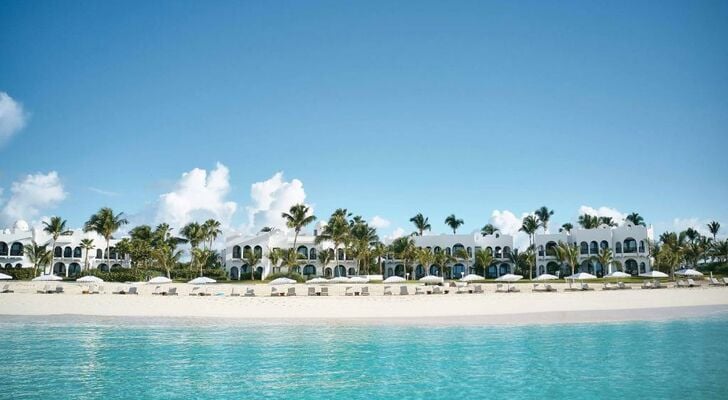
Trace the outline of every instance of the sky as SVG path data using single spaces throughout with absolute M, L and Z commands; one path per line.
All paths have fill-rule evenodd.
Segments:
M 517 230 L 522 216 L 543 205 L 555 210 L 551 231 L 585 211 L 619 218 L 636 210 L 659 232 L 720 221 L 728 232 L 728 156 L 728 3 L 717 1 L 512 2 L 470 1 L 289 1 L 250 2 L 138 1 L 5 1 L 0 7 L 0 227 L 22 218 L 32 224 L 51 215 L 61 215 L 77 228 L 102 205 L 124 212 L 134 224 L 168 221 L 175 226 L 212 216 L 222 221 L 228 231 L 253 232 L 263 226 L 280 224 L 280 212 L 300 201 L 311 205 L 321 220 L 341 206 L 373 222 L 383 238 L 413 231 L 409 218 L 420 211 L 430 218 L 434 232 L 449 233 L 443 219 L 452 212 L 466 222 L 459 232 L 473 232 L 490 221 L 507 233 Z

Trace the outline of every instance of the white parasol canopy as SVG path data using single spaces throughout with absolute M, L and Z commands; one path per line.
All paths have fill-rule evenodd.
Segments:
M 425 283 L 435 284 L 444 282 L 443 281 L 443 279 L 444 278 L 431 275 L 427 275 L 419 279 L 420 282 Z
M 170 283 L 173 281 L 172 280 L 166 277 L 162 276 L 158 276 L 156 277 L 151 279 L 146 283 L 151 284 L 163 284 Z
M 13 279 L 12 276 L 7 275 L 2 273 L 0 273 L 0 280 L 9 280 Z
M 580 280 L 589 279 L 596 279 L 598 278 L 594 275 L 588 273 L 582 272 L 568 276 L 566 279 Z
M 468 274 L 460 279 L 460 281 L 466 282 L 481 281 L 486 279 L 482 276 L 475 274 Z
M 101 283 L 105 281 L 104 280 L 95 276 L 89 275 L 88 276 L 84 276 L 75 280 L 78 282 Z
M 383 283 L 399 283 L 404 282 L 407 280 L 405 278 L 398 276 L 390 276 L 383 281 Z
M 653 270 L 647 273 L 640 274 L 639 277 L 648 278 L 664 278 L 668 277 L 668 275 L 662 272 Z
M 362 277 L 352 277 L 347 281 L 350 283 L 357 283 L 362 284 L 360 283 L 365 283 L 369 282 L 369 279 Z
M 216 283 L 216 280 L 206 277 L 198 277 L 187 282 L 190 284 L 203 284 Z
M 268 283 L 270 285 L 286 285 L 295 284 L 296 282 L 295 280 L 283 277 L 275 279 Z
M 329 283 L 329 280 L 319 277 L 317 277 L 306 281 L 306 284 L 322 284 Z
M 687 276 L 691 277 L 693 276 L 697 277 L 698 276 L 702 276 L 704 275 L 700 272 L 694 269 L 686 269 L 675 272 L 676 275 Z
M 521 275 L 509 274 L 505 274 L 494 280 L 498 281 L 513 282 L 523 279 L 523 276 Z
M 42 275 L 32 279 L 32 281 L 58 281 L 62 280 L 62 278 L 55 275 L 49 275 L 43 274 L 45 275 Z
M 539 281 L 548 280 L 557 280 L 558 278 L 557 276 L 550 274 L 542 274 L 533 279 Z
M 605 276 L 605 278 L 626 278 L 631 277 L 631 275 L 624 272 L 619 271 L 615 271 Z
M 342 276 L 338 276 L 340 277 L 336 277 L 329 280 L 329 282 L 336 283 L 347 283 L 349 282 L 349 278 Z

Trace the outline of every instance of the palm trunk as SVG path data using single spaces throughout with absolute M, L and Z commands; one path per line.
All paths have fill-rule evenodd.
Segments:
M 107 267 L 110 273 L 111 269 L 110 259 L 109 242 L 109 238 L 107 237 L 105 237 L 106 243 L 106 251 Z
M 51 256 L 51 260 L 49 270 L 48 275 L 53 274 L 53 270 L 55 255 L 55 243 L 56 245 L 55 237 L 52 242 Z M 45 273 L 45 267 L 44 269 L 44 275 Z

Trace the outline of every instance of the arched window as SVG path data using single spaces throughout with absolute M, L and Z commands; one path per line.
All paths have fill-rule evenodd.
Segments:
M 491 255 L 493 254 L 493 250 L 492 247 L 488 246 L 487 248 L 486 246 L 486 251 L 488 251 Z
M 637 251 L 637 243 L 635 239 L 631 238 L 627 238 L 624 242 L 624 248 L 623 246 L 624 253 L 636 253 Z
M 334 272 L 336 277 L 346 276 L 346 268 L 342 265 L 338 265 L 335 270 Z
M 459 244 L 455 244 L 452 248 L 452 255 L 455 256 L 459 256 L 457 255 L 464 251 L 465 251 L 465 247 L 462 244 L 458 243 Z
M 344 260 L 344 250 L 340 248 L 337 251 L 337 260 Z
M 114 264 L 113 264 L 111 268 L 113 269 L 111 270 L 117 270 L 122 268 L 122 266 L 120 264 L 116 263 Z
M 53 265 L 53 274 L 59 275 L 65 275 L 66 267 L 64 263 L 59 262 Z
M 308 258 L 308 248 L 305 246 L 302 245 L 298 247 L 296 251 L 301 257 L 305 259 Z
M 239 280 L 240 276 L 238 267 L 233 266 L 230 270 L 230 278 L 233 280 Z M 240 250 L 239 246 L 235 246 L 239 248 Z
M 8 269 L 12 268 L 12 264 L 10 263 L 8 263 L 5 265 L 5 269 Z
M 248 245 L 245 245 L 243 249 L 243 257 L 247 257 L 247 256 L 249 253 L 252 254 L 252 247 Z
M 315 248 L 311 248 L 309 252 L 309 259 L 312 260 L 316 260 L 317 258 L 317 252 Z
M 497 246 L 496 248 L 495 246 L 495 253 L 494 257 L 497 258 L 502 258 L 502 256 L 501 247 Z
M 501 263 L 499 267 L 499 275 L 501 276 L 509 273 L 510 267 L 508 263 Z
M 598 244 L 596 241 L 592 241 L 590 244 L 590 253 L 593 254 L 598 254 Z
M 393 268 L 389 268 L 385 271 L 387 271 L 387 277 L 392 276 L 393 276 L 394 272 Z
M 417 266 L 415 269 L 415 279 L 417 279 L 421 278 L 425 276 L 425 270 L 423 266 L 421 265 L 417 265 Z
M 603 249 L 608 249 L 609 247 L 608 241 L 604 240 L 600 242 L 600 248 Z
M 244 273 L 248 273 L 252 272 L 252 268 L 246 263 L 241 266 L 241 274 Z
M 62 253 L 63 251 L 61 247 L 59 246 L 58 246 L 54 248 L 54 257 L 60 258 L 61 256 L 62 258 Z
M 101 249 L 97 249 L 96 252 L 96 257 L 94 258 L 101 259 L 103 258 L 103 251 Z
M 430 267 L 429 274 L 432 275 L 436 276 L 440 276 L 440 268 L 436 265 L 431 265 Z
M 625 263 L 625 272 L 630 274 L 633 275 L 637 275 L 638 273 L 638 266 L 637 262 L 633 259 L 627 259 Z
M 109 272 L 109 268 L 107 264 L 103 263 L 98 266 L 98 269 L 103 272 Z
M 324 272 L 324 276 L 327 278 L 331 278 L 332 276 L 332 268 L 328 267 L 329 268 L 325 268 Z
M 233 247 L 232 258 L 235 259 L 241 259 L 242 254 L 242 250 L 240 246 L 237 245 Z M 231 269 L 231 273 L 232 275 L 232 271 Z
M 405 277 L 405 275 L 404 266 L 401 264 L 397 264 L 395 267 L 395 272 L 394 272 L 396 276 Z
M 542 257 L 544 256 L 544 249 L 543 245 L 539 245 L 538 248 L 538 255 Z
M 640 240 L 639 243 L 639 251 L 640 253 L 644 253 L 645 251 L 645 242 L 642 240 Z
M 456 278 L 462 278 L 465 274 L 465 268 L 463 264 L 458 263 L 453 266 L 451 272 L 453 277 Z
M 553 275 L 560 276 L 558 275 L 559 273 L 561 268 L 559 264 L 555 262 L 551 261 L 546 266 L 546 273 Z
M 253 251 L 256 258 L 262 258 L 262 247 L 260 246 L 255 246 Z
M 556 250 L 557 246 L 556 242 L 552 241 L 549 241 L 546 245 L 546 255 L 549 256 L 555 257 L 556 255 Z
M 78 246 L 74 248 L 73 253 L 73 257 L 76 258 L 81 258 L 82 256 L 82 251 L 81 247 L 78 247 Z
M 80 274 L 81 271 L 80 264 L 76 263 L 71 263 L 69 266 L 69 275 L 73 275 L 74 276 Z
M 440 254 L 442 250 L 441 247 L 437 246 L 435 246 L 433 250 L 434 254 Z
M 21 263 L 17 263 L 15 266 L 16 269 L 22 268 L 22 264 Z
M 538 274 L 540 275 L 544 274 L 544 266 L 542 265 L 539 266 L 539 270 Z
M 110 247 L 110 259 L 117 259 L 118 257 L 117 252 L 115 247 Z
M 316 267 L 313 265 L 309 265 L 311 264 L 307 265 L 303 268 L 303 275 L 309 276 L 316 275 Z
M 7 256 L 9 251 L 7 243 L 3 242 L 0 242 L 0 256 Z
M 623 253 L 622 252 L 622 247 L 621 242 L 616 242 L 615 247 L 615 252 L 619 254 Z
M 640 274 L 646 273 L 646 264 L 644 262 L 640 262 L 639 266 Z
M 10 255 L 13 256 L 22 256 L 23 254 L 23 247 L 22 243 L 18 242 L 14 242 L 11 246 L 10 251 Z
M 583 241 L 580 244 L 580 254 L 582 255 L 587 255 L 589 250 L 587 242 Z
M 509 246 L 505 246 L 503 249 L 503 254 L 504 258 L 509 258 L 511 255 L 511 248 Z
M 448 255 L 452 255 L 451 249 L 448 247 L 445 248 L 445 253 Z
M 70 258 L 72 257 L 72 253 L 73 251 L 71 247 L 69 246 L 68 246 L 64 248 L 63 257 L 66 258 Z

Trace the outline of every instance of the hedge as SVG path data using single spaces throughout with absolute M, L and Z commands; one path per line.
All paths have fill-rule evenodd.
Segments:
M 300 283 L 301 283 L 305 282 L 305 278 L 301 275 L 297 273 L 275 273 L 268 275 L 266 278 L 268 281 L 283 277 L 287 278 L 292 279 Z
M 30 280 L 35 277 L 33 268 L 10 268 L 6 269 L 4 268 L 0 268 L 0 272 L 10 276 L 17 280 Z M 43 271 L 40 268 L 39 271 Z

